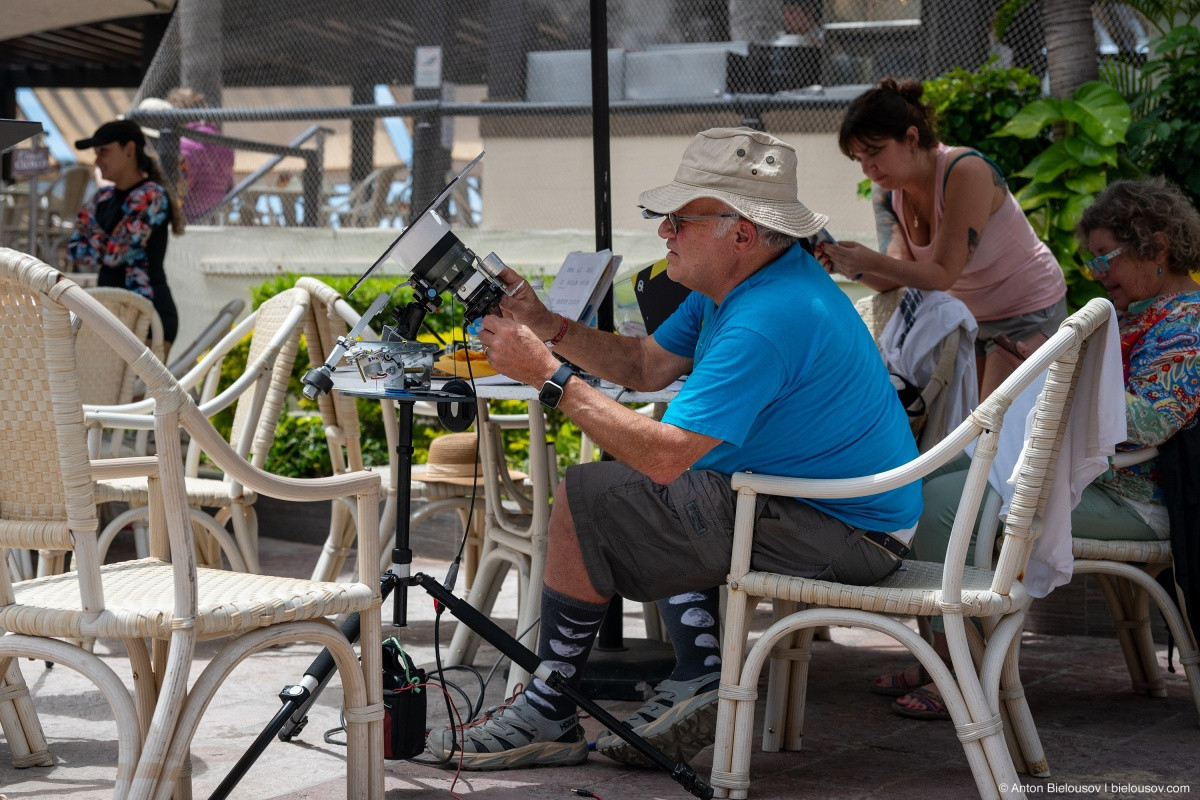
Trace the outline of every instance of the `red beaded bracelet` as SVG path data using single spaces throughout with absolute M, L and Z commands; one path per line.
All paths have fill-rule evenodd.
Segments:
M 564 315 L 560 315 L 562 319 L 561 327 L 554 337 L 548 341 L 548 345 L 552 347 L 562 341 L 567 332 L 569 324 L 568 320 Z

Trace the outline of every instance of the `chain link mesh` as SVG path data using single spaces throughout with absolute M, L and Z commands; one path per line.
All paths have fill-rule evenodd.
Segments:
M 587 228 L 593 226 L 590 5 L 586 0 L 362 0 L 350 5 L 332 0 L 294 0 L 285 6 L 266 0 L 181 2 L 137 96 L 132 118 L 164 129 L 158 148 L 165 167 L 189 190 L 199 182 L 196 165 L 178 157 L 180 137 L 234 150 L 233 174 L 221 202 L 202 220 L 210 223 L 400 228 L 452 175 L 485 147 L 490 155 L 449 203 L 456 224 L 503 228 Z M 831 143 L 845 106 L 862 89 L 886 76 L 927 79 L 955 66 L 975 68 L 994 52 L 1006 63 L 1045 69 L 1038 2 L 1023 10 L 1000 43 L 990 34 L 995 0 L 609 0 L 606 10 L 613 222 L 615 228 L 644 228 L 635 208 L 638 191 L 671 177 L 686 141 L 702 128 L 744 124 L 764 128 L 798 145 L 816 172 L 832 170 L 847 204 L 859 175 Z M 203 96 L 191 105 L 146 108 L 146 98 L 167 98 L 181 85 Z M 186 130 L 204 120 L 211 129 Z

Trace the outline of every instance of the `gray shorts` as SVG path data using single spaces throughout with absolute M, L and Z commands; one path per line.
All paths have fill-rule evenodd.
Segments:
M 596 591 L 606 596 L 617 594 L 635 601 L 644 602 L 724 584 L 730 567 L 735 497 L 728 474 L 690 470 L 669 485 L 658 484 L 621 462 L 606 461 L 568 467 L 565 477 L 567 496 L 586 568 Z M 900 559 L 862 536 L 866 533 L 793 498 L 760 496 L 751 565 L 754 569 L 865 586 L 886 578 L 900 565 Z
M 975 346 L 977 355 L 984 356 L 991 353 L 997 347 L 992 340 L 999 335 L 1006 335 L 1014 341 L 1022 341 L 1040 333 L 1048 338 L 1058 331 L 1060 324 L 1068 317 L 1065 297 L 1053 305 L 1041 310 L 1002 319 L 979 322 Z

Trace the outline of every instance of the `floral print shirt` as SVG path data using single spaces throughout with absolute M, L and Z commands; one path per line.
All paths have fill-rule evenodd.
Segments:
M 1120 317 L 1120 333 L 1126 392 L 1128 442 L 1118 449 L 1130 450 L 1159 445 L 1179 431 L 1200 409 L 1200 291 L 1158 297 L 1131 305 Z M 1133 500 L 1157 504 L 1163 504 L 1156 458 L 1131 467 L 1107 471 L 1096 481 Z
M 113 185 L 102 187 L 78 214 L 75 230 L 68 244 L 68 256 L 77 270 L 98 272 L 98 285 L 122 287 L 138 293 L 154 301 L 157 284 L 164 283 L 163 260 L 169 212 L 168 196 L 161 185 L 147 179 L 130 189 L 121 206 L 121 213 L 114 227 L 106 231 L 96 210 L 119 193 Z M 160 236 L 162 244 L 156 247 Z

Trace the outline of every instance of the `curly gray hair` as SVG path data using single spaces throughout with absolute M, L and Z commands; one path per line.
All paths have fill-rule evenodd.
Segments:
M 1178 188 L 1160 176 L 1138 180 L 1120 180 L 1109 185 L 1083 213 L 1076 229 L 1076 237 L 1085 247 L 1088 235 L 1099 228 L 1109 231 L 1118 244 L 1142 259 L 1153 259 L 1157 249 L 1152 237 L 1154 233 L 1162 232 L 1168 240 L 1167 263 L 1169 271 L 1175 274 L 1187 274 L 1200 266 L 1200 215 Z

